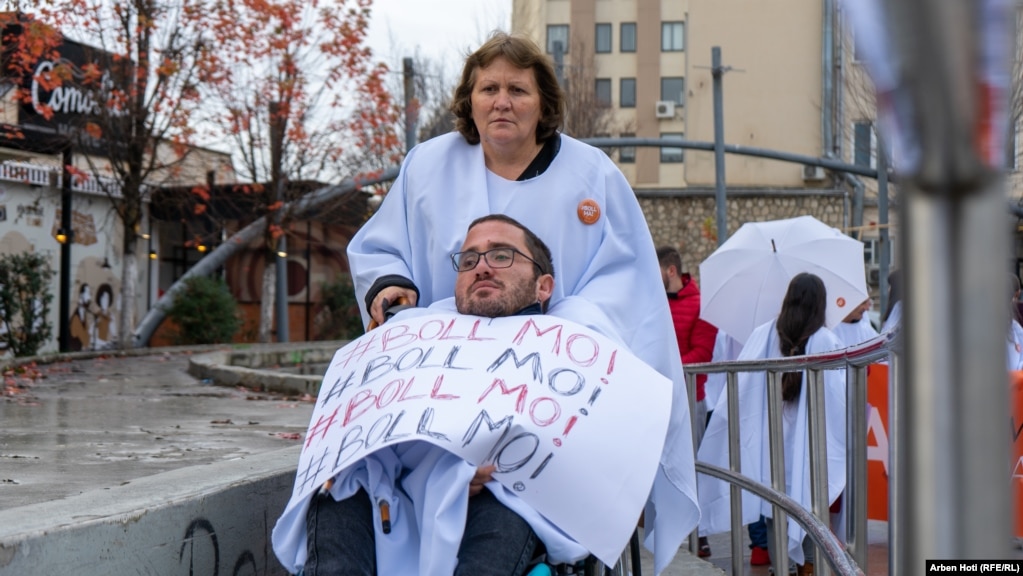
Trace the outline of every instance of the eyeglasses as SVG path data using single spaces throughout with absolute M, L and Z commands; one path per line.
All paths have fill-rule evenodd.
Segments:
M 458 252 L 451 255 L 451 259 L 454 270 L 459 273 L 472 271 L 477 267 L 482 257 L 491 268 L 500 269 L 512 267 L 516 254 L 532 262 L 543 274 L 543 268 L 534 260 L 517 249 L 509 247 L 490 249 L 484 252 L 470 251 Z

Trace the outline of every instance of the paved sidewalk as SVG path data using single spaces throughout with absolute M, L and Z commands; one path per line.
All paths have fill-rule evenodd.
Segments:
M 280 449 L 299 444 L 312 411 L 311 400 L 258 393 L 239 388 L 220 387 L 192 378 L 187 372 L 189 354 L 178 350 L 141 356 L 101 357 L 40 365 L 36 368 L 42 378 L 33 379 L 20 375 L 5 375 L 5 394 L 0 404 L 0 418 L 4 431 L 0 441 L 0 509 L 65 498 L 95 489 L 121 485 L 134 479 L 176 469 Z
M 55 501 L 123 485 L 159 473 L 196 467 L 196 474 L 203 474 L 206 464 L 276 451 L 299 445 L 313 409 L 313 398 L 256 392 L 240 387 L 221 387 L 188 375 L 189 351 L 170 349 L 120 356 L 82 357 L 5 373 L 0 409 L 4 432 L 0 439 L 0 510 Z M 664 576 L 706 576 L 723 574 L 720 569 L 681 549 Z M 644 550 L 643 575 L 652 575 L 652 556 Z M 153 493 L 155 503 L 162 495 Z

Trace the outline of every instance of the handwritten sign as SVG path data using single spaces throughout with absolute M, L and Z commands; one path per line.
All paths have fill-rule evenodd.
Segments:
M 385 324 L 338 350 L 325 374 L 304 443 L 290 507 L 308 497 L 327 480 L 376 450 L 401 442 L 423 440 L 445 449 L 476 465 L 495 464 L 495 478 L 603 561 L 616 559 L 631 534 L 653 482 L 665 438 L 671 400 L 671 383 L 619 345 L 587 328 L 559 318 L 540 315 L 492 319 L 446 314 L 415 317 Z

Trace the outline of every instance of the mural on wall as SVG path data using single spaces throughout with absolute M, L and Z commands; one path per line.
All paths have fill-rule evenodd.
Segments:
M 72 210 L 72 219 L 73 243 L 87 246 L 97 243 L 97 238 L 95 222 L 92 214 Z M 51 232 L 51 236 L 56 239 L 62 218 L 62 208 L 57 208 Z
M 308 235 L 305 229 L 289 231 L 287 268 L 289 300 L 294 303 L 303 302 L 308 298 L 312 303 L 321 300 L 320 289 L 323 283 L 334 280 L 336 276 L 348 269 L 345 254 L 348 239 L 320 224 L 311 226 Z M 262 243 L 257 240 L 241 251 L 226 264 L 228 282 L 236 299 L 240 302 L 259 303 L 262 291 L 262 277 L 264 266 L 264 254 L 260 248 Z M 309 247 L 308 259 L 305 246 Z
M 120 280 L 106 261 L 93 257 L 86 257 L 79 262 L 72 287 L 72 299 L 75 306 L 68 321 L 69 325 L 70 347 L 72 351 L 109 349 L 115 347 L 117 339 L 117 320 L 120 310 Z

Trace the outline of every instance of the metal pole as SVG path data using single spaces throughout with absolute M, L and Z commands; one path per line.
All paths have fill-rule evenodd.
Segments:
M 553 42 L 553 50 L 552 55 L 554 63 L 555 72 L 558 83 L 563 89 L 565 88 L 564 67 L 564 52 L 565 48 L 560 40 Z
M 72 213 L 72 176 L 69 170 L 72 162 L 72 152 L 70 144 L 66 144 L 62 153 L 63 170 L 61 188 L 61 228 L 66 237 L 60 248 L 59 325 L 59 348 L 62 353 L 70 350 L 70 305 L 71 283 L 71 246 L 74 239 Z
M 807 425 L 809 434 L 808 443 L 810 458 L 809 470 L 810 474 L 811 506 L 813 513 L 826 526 L 830 526 L 827 439 L 825 408 L 825 381 L 823 371 L 815 369 L 804 372 L 803 393 L 807 393 L 806 402 Z M 830 576 L 832 572 L 828 563 L 817 561 L 815 574 Z M 823 559 L 821 548 L 815 545 L 815 555 Z
M 905 273 L 904 311 L 905 361 L 902 385 L 896 388 L 899 410 L 893 418 L 906 424 L 896 441 L 906 466 L 899 475 L 899 509 L 904 549 L 896 574 L 920 574 L 927 559 L 984 559 L 1009 557 L 1012 509 L 1008 475 L 1009 436 L 1005 427 L 1009 394 L 1005 358 L 1009 295 L 1005 286 L 1010 235 L 1005 212 L 1004 184 L 1000 172 L 984 164 L 976 146 L 977 128 L 981 123 L 977 64 L 980 47 L 990 36 L 979 29 L 979 11 L 989 3 L 934 0 L 893 0 L 890 5 L 901 82 L 899 97 L 904 97 L 914 114 L 904 116 L 903 134 L 913 161 L 899 167 L 907 176 L 901 192 L 900 265 Z
M 405 125 L 405 139 L 406 153 L 412 149 L 416 144 L 417 140 L 417 123 L 418 111 L 415 99 L 415 85 L 414 80 L 415 76 L 413 59 L 406 57 L 403 61 L 404 101 Z
M 721 64 L 721 48 L 715 45 L 712 49 L 712 65 L 714 120 L 714 129 L 715 139 L 714 143 L 715 165 L 715 190 L 717 238 L 719 247 L 724 243 L 728 236 L 725 173 L 722 77 L 725 71 Z
M 888 299 L 889 284 L 888 279 L 891 262 L 891 249 L 889 223 L 889 213 L 887 163 L 887 151 L 880 137 L 878 141 L 877 160 L 878 178 L 877 176 L 878 190 L 879 240 L 880 257 L 879 270 L 880 311 L 882 319 L 887 313 L 889 304 Z
M 867 411 L 867 366 L 848 366 L 846 373 L 847 391 L 846 421 L 847 446 L 846 451 L 847 469 L 847 483 L 843 498 L 846 526 L 846 544 L 852 556 L 863 571 L 867 572 Z
M 289 342 L 288 288 L 287 271 L 287 248 L 286 235 L 282 234 L 278 239 L 277 252 L 275 260 L 276 270 L 276 290 L 277 294 L 275 299 L 277 323 L 277 342 Z

